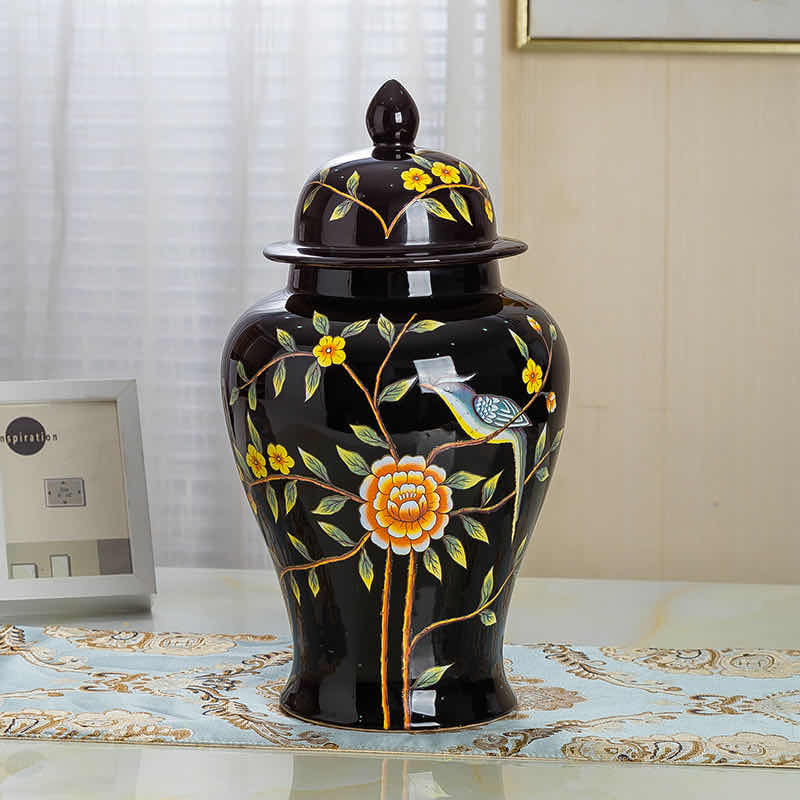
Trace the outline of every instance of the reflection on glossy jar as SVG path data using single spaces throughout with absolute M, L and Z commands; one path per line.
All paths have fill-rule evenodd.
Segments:
M 324 165 L 303 187 L 296 214 L 294 240 L 267 246 L 266 257 L 290 263 L 288 286 L 249 309 L 234 325 L 223 351 L 222 386 L 230 439 L 244 489 L 275 563 L 294 633 L 294 663 L 280 702 L 285 712 L 314 722 L 362 729 L 437 730 L 489 721 L 514 709 L 515 701 L 502 667 L 503 630 L 514 581 L 552 477 L 564 428 L 568 383 L 568 355 L 560 329 L 543 307 L 501 286 L 498 259 L 525 251 L 523 242 L 498 237 L 492 199 L 478 172 L 460 159 L 414 146 L 419 114 L 412 99 L 399 83 L 390 80 L 378 91 L 366 114 L 374 148 Z

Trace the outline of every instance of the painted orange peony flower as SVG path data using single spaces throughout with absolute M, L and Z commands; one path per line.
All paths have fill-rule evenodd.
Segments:
M 249 444 L 246 456 L 246 462 L 251 469 L 256 478 L 262 478 L 267 477 L 266 460 L 262 454 L 251 444 Z
M 546 397 L 546 407 L 548 412 L 553 413 L 556 409 L 556 396 L 554 392 L 549 392 Z
M 528 393 L 531 394 L 538 392 L 542 385 L 542 381 L 543 375 L 541 367 L 532 359 L 528 359 L 526 366 L 522 372 L 522 379 L 526 386 Z
M 401 173 L 401 178 L 404 182 L 404 188 L 408 190 L 415 190 L 419 192 L 425 191 L 427 186 L 432 183 L 432 177 L 421 169 L 414 167 L 406 170 Z
M 286 449 L 283 445 L 270 443 L 267 449 L 267 453 L 270 465 L 272 469 L 286 475 L 294 465 L 295 461 L 288 453 Z
M 321 337 L 320 341 L 313 349 L 313 354 L 317 359 L 318 363 L 323 367 L 329 367 L 332 363 L 338 365 L 344 362 L 346 357 L 345 348 L 345 341 L 343 337 L 339 336 L 333 337 L 327 335 Z
M 372 463 L 370 474 L 361 483 L 360 495 L 365 501 L 360 508 L 361 523 L 366 530 L 372 531 L 371 541 L 383 549 L 391 548 L 394 553 L 401 555 L 409 554 L 412 548 L 418 552 L 426 551 L 432 539 L 440 539 L 449 520 L 448 512 L 453 508 L 451 489 L 443 484 L 447 473 L 437 465 L 427 465 L 423 456 L 403 456 L 396 462 L 392 456 L 388 455 Z
M 433 175 L 439 177 L 443 183 L 447 184 L 454 183 L 458 183 L 460 180 L 460 172 L 456 167 L 437 161 L 433 163 L 431 171 Z

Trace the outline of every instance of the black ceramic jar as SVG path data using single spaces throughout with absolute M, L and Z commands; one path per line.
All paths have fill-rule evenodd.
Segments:
M 524 243 L 498 237 L 490 195 L 478 172 L 459 159 L 415 147 L 417 106 L 399 83 L 389 81 L 378 91 L 366 114 L 374 148 L 327 164 L 304 187 L 297 206 L 294 240 L 268 246 L 265 256 L 290 263 L 288 286 L 249 309 L 233 326 L 222 355 L 222 384 L 229 434 L 243 485 L 278 572 L 293 630 L 295 662 L 280 702 L 286 713 L 315 722 L 360 729 L 399 730 L 448 729 L 487 721 L 512 711 L 516 702 L 503 671 L 503 632 L 513 584 L 554 471 L 567 405 L 568 355 L 560 330 L 544 308 L 501 285 L 498 259 L 525 251 Z

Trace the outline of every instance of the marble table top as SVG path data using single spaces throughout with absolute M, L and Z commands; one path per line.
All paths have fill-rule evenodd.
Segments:
M 519 763 L 490 759 L 466 762 L 435 758 L 380 757 L 316 753 L 305 754 L 199 747 L 118 745 L 60 742 L 0 741 L 0 799 L 117 798 L 127 800 L 234 797 L 267 800 L 432 800 L 486 798 L 505 800 L 566 797 L 616 798 L 645 796 L 650 800 L 680 796 L 742 798 L 769 793 L 770 798 L 800 797 L 800 778 L 796 770 L 592 763 Z M 587 645 L 686 647 L 736 647 L 797 648 L 800 644 L 800 586 L 783 586 L 526 578 L 517 582 L 506 638 L 510 642 L 566 642 Z M 246 570 L 158 569 L 158 591 L 151 612 L 115 617 L 93 616 L 47 617 L 47 621 L 95 627 L 169 631 L 289 633 L 283 605 L 274 572 Z M 26 617 L 14 621 L 32 625 L 43 624 L 42 618 Z

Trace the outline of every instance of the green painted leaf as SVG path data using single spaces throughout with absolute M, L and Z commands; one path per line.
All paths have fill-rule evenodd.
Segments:
M 425 569 L 434 576 L 440 583 L 442 579 L 442 569 L 440 560 L 436 552 L 430 547 L 424 551 L 423 562 Z
M 358 439 L 368 445 L 388 449 L 388 444 L 375 430 L 368 426 L 364 425 L 350 425 L 351 428 Z
M 336 449 L 339 456 L 351 472 L 357 475 L 364 476 L 368 475 L 370 471 L 368 464 L 361 455 L 354 451 L 347 450 L 337 445 Z
M 268 503 L 276 522 L 277 522 L 279 514 L 278 499 L 275 491 L 271 485 L 268 482 L 265 486 L 265 492 Z
M 320 515 L 330 515 L 336 513 L 344 506 L 348 499 L 344 495 L 333 494 L 322 498 L 315 509 L 313 509 L 312 513 Z
M 514 340 L 522 357 L 527 361 L 529 357 L 529 349 L 527 345 L 521 337 L 516 333 L 512 330 L 508 330 Z
M 297 349 L 296 344 L 293 338 L 289 333 L 282 329 L 277 329 L 276 332 L 277 340 L 284 349 L 289 352 L 295 352 Z
M 273 377 L 274 396 L 277 397 L 280 393 L 286 380 L 286 368 L 285 361 L 281 360 L 278 364 L 274 372 Z
M 487 627 L 496 624 L 497 621 L 495 613 L 492 610 L 486 609 L 480 613 L 479 617 L 481 622 Z
M 422 333 L 435 330 L 444 325 L 444 323 L 435 320 L 428 319 L 422 320 L 413 323 L 407 330 L 412 333 Z
M 362 549 L 359 556 L 359 561 L 358 568 L 359 574 L 367 589 L 370 591 L 374 576 L 374 569 L 372 561 L 366 551 Z
M 502 470 L 486 480 L 482 488 L 481 499 L 481 506 L 487 505 L 494 495 L 499 479 L 502 474 Z
M 330 479 L 328 475 L 327 470 L 322 461 L 309 453 L 298 447 L 298 451 L 305 465 L 314 475 L 327 483 L 330 483 Z
M 315 360 L 308 368 L 305 374 L 305 401 L 307 402 L 315 393 L 320 383 L 321 373 L 321 369 L 318 362 Z
M 535 476 L 539 482 L 543 482 L 548 479 L 549 475 L 549 470 L 547 466 L 543 466 L 536 472 Z
M 359 183 L 360 177 L 358 171 L 353 171 L 346 181 L 346 186 L 348 193 L 355 197 L 356 193 Z
M 361 333 L 365 330 L 371 319 L 364 319 L 349 324 L 342 330 L 341 335 L 342 337 L 347 338 Z
M 462 194 L 455 189 L 451 189 L 449 193 L 450 198 L 454 206 L 460 215 L 468 224 L 472 225 L 471 217 L 469 212 L 469 208 L 466 200 Z
M 288 537 L 293 547 L 299 552 L 302 557 L 308 561 L 312 560 L 309 552 L 303 542 L 301 541 L 290 533 L 287 532 Z
M 291 590 L 298 604 L 301 604 L 300 589 L 294 576 L 291 572 L 289 575 L 289 581 Z
M 316 597 L 319 591 L 320 587 L 319 579 L 316 572 L 316 569 L 313 568 L 308 571 L 308 584 L 313 596 Z
M 444 535 L 443 542 L 446 550 L 451 559 L 464 568 L 467 569 L 467 562 L 465 550 L 460 540 L 454 536 L 450 535 Z
M 285 508 L 287 515 L 295 505 L 297 498 L 297 482 L 293 480 L 286 483 L 284 489 L 284 494 Z
M 555 326 L 551 323 L 549 326 L 549 330 L 551 339 L 553 342 L 556 341 L 557 337 L 557 332 Z
M 234 386 L 231 390 L 229 400 L 229 405 L 232 406 L 235 404 L 239 397 L 240 391 L 238 386 Z
M 451 221 L 456 221 L 455 218 L 447 208 L 438 200 L 429 196 L 421 198 L 420 202 L 430 214 L 443 219 Z
M 339 220 L 345 216 L 353 206 L 353 201 L 346 199 L 336 205 L 329 219 L 332 221 Z
M 412 690 L 428 688 L 437 684 L 448 669 L 454 665 L 452 663 L 444 666 L 436 666 L 426 669 L 414 682 L 411 688 Z
M 248 391 L 248 405 L 251 410 L 255 410 L 257 404 L 256 383 L 254 380 L 250 385 Z
M 327 179 L 329 172 L 329 168 L 325 168 L 320 171 L 320 182 L 324 183 Z
M 514 561 L 515 565 L 520 561 L 523 555 L 525 546 L 528 540 L 524 539 L 523 540 L 518 547 L 514 557 Z
M 243 381 L 247 381 L 247 377 L 245 369 L 243 364 L 241 361 L 237 361 L 237 374 Z
M 417 164 L 422 167 L 426 169 L 432 169 L 432 163 L 427 159 L 415 153 L 408 153 L 409 157 Z
M 490 568 L 485 577 L 482 586 L 479 605 L 482 605 L 488 601 L 491 596 L 494 587 L 493 576 L 493 568 Z
M 390 344 L 392 343 L 395 335 L 395 327 L 393 323 L 381 314 L 378 319 L 378 329 L 381 336 Z
M 473 182 L 473 174 L 471 169 L 463 162 L 459 161 L 458 164 L 458 168 L 462 175 L 462 181 L 470 186 Z
M 546 422 L 543 427 L 539 437 L 537 441 L 534 458 L 537 463 L 543 455 L 546 443 L 547 426 Z
M 317 332 L 323 335 L 328 335 L 330 328 L 329 321 L 327 316 L 316 311 L 313 311 L 313 326 Z
M 553 438 L 550 448 L 551 452 L 559 448 L 563 435 L 564 430 L 563 428 L 558 431 Z
M 304 201 L 303 206 L 302 213 L 305 213 L 313 201 L 313 200 L 321 187 L 319 186 L 314 186 L 307 194 Z
M 249 434 L 253 445 L 258 452 L 263 454 L 263 447 L 261 438 L 252 421 L 249 412 L 248 412 L 246 417 Z
M 400 380 L 389 385 L 383 389 L 378 398 L 378 403 L 387 402 L 395 402 L 402 398 L 410 388 L 417 381 L 417 376 Z
M 462 516 L 461 519 L 466 532 L 472 538 L 487 543 L 489 542 L 484 526 L 479 522 L 473 518 L 468 516 Z
M 341 529 L 334 525 L 326 522 L 320 521 L 319 524 L 323 531 L 331 538 L 343 547 L 351 547 L 355 545 L 355 542 L 348 536 Z
M 465 471 L 458 471 L 448 476 L 445 481 L 445 485 L 455 489 L 467 489 L 472 487 L 484 479 L 484 477 L 476 474 Z
M 244 475 L 249 475 L 250 469 L 247 464 L 246 460 L 240 451 L 234 445 L 233 450 L 235 458 L 239 467 L 242 471 Z

